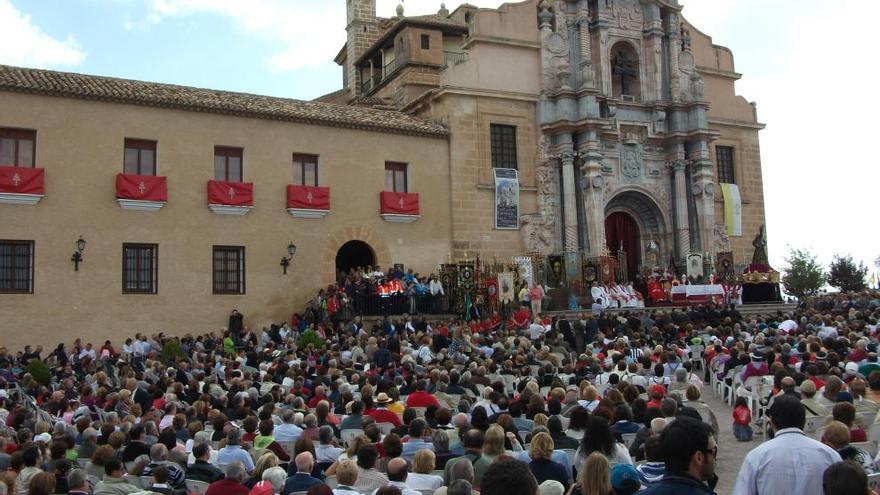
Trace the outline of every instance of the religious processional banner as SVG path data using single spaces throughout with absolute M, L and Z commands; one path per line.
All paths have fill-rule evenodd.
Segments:
M 233 182 L 209 180 L 207 184 L 208 203 L 214 205 L 245 206 L 253 206 L 253 183 Z
M 583 276 L 581 270 L 582 268 L 581 253 L 577 252 L 568 252 L 564 254 L 565 260 L 565 272 L 569 287 L 576 295 L 581 295 L 583 290 Z
M 742 209 L 740 192 L 737 185 L 726 183 L 720 183 L 721 189 L 724 200 L 724 216 L 727 234 L 733 236 L 742 236 Z
M 513 272 L 505 271 L 498 274 L 499 294 L 499 300 L 504 303 L 515 301 L 517 297 Z
M 525 282 L 530 288 L 533 281 L 533 271 L 532 258 L 529 256 L 514 256 L 514 262 L 517 266 L 520 274 L 520 282 Z
M 516 169 L 502 168 L 494 168 L 495 188 L 496 195 L 495 216 L 495 229 L 519 229 L 519 192 L 518 173 Z

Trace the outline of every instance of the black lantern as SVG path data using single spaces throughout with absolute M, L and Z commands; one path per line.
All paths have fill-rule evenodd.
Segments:
M 80 236 L 76 243 L 76 251 L 72 254 L 71 260 L 75 266 L 75 271 L 78 271 L 78 267 L 81 262 L 83 262 L 83 258 L 82 254 L 86 245 L 86 241 Z
M 296 251 L 296 247 L 291 241 L 287 248 L 288 256 L 282 258 L 280 264 L 283 269 L 283 274 L 287 275 L 287 269 Z

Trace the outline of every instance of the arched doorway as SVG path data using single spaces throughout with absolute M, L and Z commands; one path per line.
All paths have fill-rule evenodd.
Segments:
M 337 273 L 341 272 L 348 273 L 351 268 L 371 266 L 376 264 L 376 258 L 375 253 L 370 245 L 362 241 L 356 240 L 345 242 L 337 252 L 335 260 L 336 269 Z
M 640 253 L 640 235 L 638 226 L 634 218 L 627 213 L 620 211 L 609 214 L 605 221 L 605 229 L 606 245 L 612 256 L 617 257 L 618 251 L 622 248 L 626 251 L 627 271 L 627 281 L 633 281 L 638 270 Z

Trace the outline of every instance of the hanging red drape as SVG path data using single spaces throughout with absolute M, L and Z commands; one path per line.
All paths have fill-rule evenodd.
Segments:
M 605 225 L 606 246 L 611 254 L 616 257 L 618 250 L 622 247 L 626 251 L 627 265 L 627 269 L 629 281 L 633 281 L 638 269 L 639 247 L 639 231 L 635 221 L 631 216 L 623 212 L 614 212 L 606 218 Z

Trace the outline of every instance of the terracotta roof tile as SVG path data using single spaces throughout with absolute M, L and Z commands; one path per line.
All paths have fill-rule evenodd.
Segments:
M 107 77 L 0 65 L 0 91 L 29 93 L 148 106 L 276 120 L 395 133 L 436 137 L 446 137 L 449 131 L 443 125 L 413 117 L 401 112 L 258 95 Z

